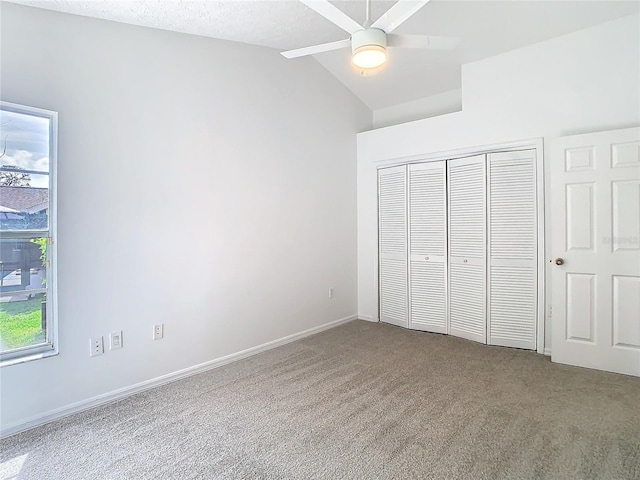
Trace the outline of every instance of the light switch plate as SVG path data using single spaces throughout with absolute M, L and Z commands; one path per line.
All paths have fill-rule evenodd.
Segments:
M 112 332 L 110 335 L 110 350 L 112 350 L 121 349 L 123 346 L 123 342 L 122 331 L 118 331 L 120 332 Z

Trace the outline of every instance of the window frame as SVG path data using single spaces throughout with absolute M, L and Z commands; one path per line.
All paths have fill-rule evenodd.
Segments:
M 18 240 L 32 238 L 37 236 L 47 238 L 47 251 L 46 284 L 45 290 L 46 298 L 45 337 L 44 343 L 12 349 L 5 352 L 0 352 L 0 367 L 7 366 L 57 355 L 58 351 L 57 269 L 57 160 L 58 112 L 2 101 L 0 101 L 0 110 L 49 119 L 49 200 L 48 229 L 0 231 L 0 236 L 4 239 L 14 239 Z M 28 173 L 31 171 L 23 170 Z

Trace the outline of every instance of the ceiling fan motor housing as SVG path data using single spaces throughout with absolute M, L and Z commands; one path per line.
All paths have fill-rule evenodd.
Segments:
M 378 47 L 386 50 L 387 42 L 387 38 L 386 34 L 383 30 L 375 28 L 367 28 L 353 33 L 351 38 L 352 44 L 352 53 L 356 54 L 356 51 L 364 47 Z

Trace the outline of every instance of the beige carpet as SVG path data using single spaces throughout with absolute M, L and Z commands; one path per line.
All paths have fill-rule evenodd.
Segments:
M 533 479 L 640 479 L 640 379 L 553 364 L 545 357 L 521 350 L 486 346 L 451 337 L 416 332 L 380 324 L 356 321 L 292 344 L 5 439 L 0 444 L 1 473 L 26 454 L 18 479 L 429 479 Z

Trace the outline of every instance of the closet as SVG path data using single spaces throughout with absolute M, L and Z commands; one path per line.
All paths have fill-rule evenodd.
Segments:
M 379 241 L 379 286 L 380 320 L 395 325 L 418 330 L 449 334 L 484 343 L 536 350 L 538 289 L 536 149 L 528 150 L 490 153 L 448 160 L 441 160 L 382 168 L 378 169 Z

